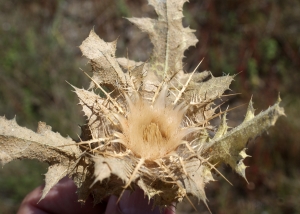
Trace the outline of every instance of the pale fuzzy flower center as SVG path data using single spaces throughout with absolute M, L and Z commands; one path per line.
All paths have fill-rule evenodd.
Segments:
M 127 100 L 130 111 L 125 119 L 119 120 L 122 128 L 122 133 L 119 140 L 137 156 L 146 160 L 153 160 L 164 157 L 176 149 L 182 142 L 183 138 L 194 130 L 193 128 L 181 128 L 182 120 L 187 108 L 178 108 L 171 106 L 166 106 L 166 100 L 165 91 L 162 91 L 156 102 L 152 105 L 142 99 L 139 99 L 133 103 L 128 98 Z
M 163 137 L 161 132 L 157 124 L 155 123 L 151 123 L 145 127 L 143 131 L 143 142 L 153 142 L 153 144 L 159 144 L 161 142 L 165 141 L 165 138 Z
M 124 135 L 129 148 L 132 152 L 141 157 L 147 159 L 156 159 L 164 156 L 171 151 L 173 151 L 181 142 L 181 138 L 178 134 L 180 131 L 180 124 L 182 119 L 182 115 L 178 115 L 178 113 L 173 110 L 167 108 L 161 109 L 152 109 L 155 107 L 151 107 L 146 103 L 142 101 L 135 104 L 127 118 L 127 127 L 124 127 L 123 132 Z

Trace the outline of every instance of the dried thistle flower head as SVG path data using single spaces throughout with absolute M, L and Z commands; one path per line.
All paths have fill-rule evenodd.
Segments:
M 184 142 L 183 138 L 192 132 L 198 130 L 198 128 L 190 127 L 182 127 L 183 116 L 185 115 L 187 108 L 182 105 L 175 106 L 169 105 L 166 103 L 168 88 L 165 86 L 159 93 L 158 97 L 153 104 L 139 96 L 136 101 L 133 101 L 129 98 L 127 98 L 127 103 L 129 112 L 127 113 L 126 117 L 119 115 L 115 115 L 121 126 L 121 132 L 117 132 L 116 136 L 119 139 L 116 141 L 122 143 L 127 148 L 136 156 L 146 160 L 153 161 L 173 154 L 177 147 Z
M 15 159 L 35 158 L 50 164 L 49 169 L 46 175 L 46 184 L 42 199 L 54 184 L 66 175 L 70 176 L 78 186 L 79 201 L 84 202 L 90 193 L 94 194 L 95 204 L 110 194 L 121 195 L 127 189 L 132 189 L 135 185 L 141 188 L 149 198 L 154 199 L 155 204 L 161 206 L 169 205 L 173 202 L 180 202 L 184 197 L 195 196 L 206 204 L 205 184 L 214 180 L 211 171 L 219 172 L 214 166 L 218 163 L 229 164 L 235 171 L 245 178 L 245 166 L 242 160 L 247 157 L 245 145 L 250 140 L 274 124 L 278 117 L 284 113 L 278 102 L 267 110 L 255 116 L 251 100 L 245 119 L 239 126 L 228 131 L 225 112 L 215 113 L 218 108 L 214 103 L 228 89 L 233 77 L 229 76 L 215 77 L 208 71 L 199 73 L 195 70 L 189 74 L 183 71 L 182 60 L 184 51 L 190 46 L 195 45 L 197 41 L 191 29 L 182 27 L 182 6 L 188 0 L 148 0 L 158 14 L 158 19 L 142 18 L 127 19 L 148 34 L 155 48 L 148 62 L 137 62 L 124 58 L 115 58 L 116 41 L 108 43 L 100 39 L 93 30 L 80 47 L 81 51 L 90 61 L 93 73 L 89 90 L 74 88 L 88 122 L 82 128 L 81 142 L 76 143 L 70 139 L 66 139 L 51 131 L 51 128 L 43 123 L 39 124 L 37 134 L 19 126 L 14 122 L 1 117 L 0 159 L 3 164 Z M 223 119 L 213 135 L 208 135 L 208 130 L 213 130 L 209 120 L 223 114 Z

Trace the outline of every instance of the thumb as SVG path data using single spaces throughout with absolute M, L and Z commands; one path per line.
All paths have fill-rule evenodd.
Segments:
M 144 197 L 144 192 L 140 189 L 138 189 L 133 192 L 126 190 L 123 195 L 118 204 L 117 202 L 118 198 L 115 196 L 111 196 L 108 202 L 105 214 L 141 214 L 139 213 L 148 214 L 175 214 L 175 208 L 173 207 L 169 207 L 164 210 L 160 211 L 158 207 L 153 208 L 153 201 L 151 200 L 149 201 L 147 197 Z

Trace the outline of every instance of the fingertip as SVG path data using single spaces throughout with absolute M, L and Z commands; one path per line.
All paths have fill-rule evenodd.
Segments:
M 160 210 L 159 207 L 153 207 L 153 200 L 149 200 L 148 198 L 144 196 L 144 192 L 140 189 L 136 189 L 134 192 L 126 191 L 124 193 L 122 197 L 119 202 L 120 203 L 117 203 L 118 199 L 119 198 L 115 196 L 111 196 L 108 202 L 107 207 L 105 214 L 141 214 L 139 213 L 148 214 L 175 214 L 175 208 L 174 206 L 163 209 L 165 210 Z
M 164 214 L 175 214 L 176 213 L 176 209 L 175 204 L 172 204 L 172 205 L 166 208 L 165 209 L 163 213 Z
M 45 197 L 45 198 L 40 201 L 42 195 L 43 187 L 41 186 L 35 189 L 25 197 L 19 209 L 18 214 L 25 214 L 29 213 L 34 214 L 59 213 L 69 214 L 84 213 L 91 213 L 89 214 L 98 213 L 103 213 L 106 208 L 106 203 L 101 203 L 94 206 L 92 198 L 88 198 L 86 202 L 83 205 L 78 202 L 78 197 L 76 193 L 77 187 L 71 179 L 67 178 L 63 178 L 62 180 L 58 182 L 55 186 L 53 186 Z
M 108 201 L 106 209 L 105 214 L 121 214 L 121 210 L 120 212 L 119 207 L 117 203 L 118 199 L 116 196 L 112 195 L 113 196 L 110 196 Z

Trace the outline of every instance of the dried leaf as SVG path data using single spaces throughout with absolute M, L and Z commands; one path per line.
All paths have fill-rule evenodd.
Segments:
M 209 160 L 213 163 L 223 162 L 230 165 L 235 171 L 246 179 L 245 174 L 245 167 L 242 161 L 247 156 L 245 152 L 245 148 L 248 142 L 254 139 L 258 135 L 259 135 L 271 126 L 273 126 L 279 116 L 284 115 L 284 110 L 279 106 L 280 100 L 279 98 L 278 102 L 271 107 L 267 110 L 262 112 L 256 116 L 254 116 L 254 111 L 251 100 L 248 108 L 245 119 L 242 124 L 231 130 L 227 133 L 222 134 L 218 135 L 213 139 L 206 145 L 204 150 L 207 152 L 204 156 L 212 158 Z M 226 130 L 227 126 L 223 121 L 222 125 Z
M 89 36 L 82 44 L 80 48 L 84 56 L 91 60 L 91 63 L 93 71 L 93 79 L 98 83 L 105 83 L 115 85 L 118 83 L 121 84 L 126 85 L 125 75 L 124 74 L 115 58 L 116 45 L 116 41 L 108 43 L 100 39 L 96 33 L 92 30 Z M 94 82 L 91 82 L 90 88 L 94 88 L 95 86 Z
M 105 179 L 111 177 L 111 174 L 114 174 L 124 182 L 126 183 L 129 179 L 130 175 L 133 170 L 131 164 L 131 160 L 127 161 L 122 158 L 106 157 L 100 156 L 96 156 L 98 157 L 94 157 L 95 166 L 95 170 L 94 175 L 95 173 L 95 179 L 101 182 Z
M 64 138 L 60 135 L 51 131 L 51 127 L 46 125 L 45 123 L 40 122 L 38 128 L 38 134 L 28 129 L 18 126 L 15 119 L 11 120 L 8 120 L 3 117 L 0 117 L 0 161 L 2 165 L 4 165 L 9 162 L 16 159 L 36 159 L 42 162 L 47 162 L 50 166 L 46 176 L 46 185 L 44 189 L 42 199 L 46 195 L 51 188 L 53 186 L 62 178 L 67 175 L 72 175 L 73 166 L 81 152 L 75 144 L 76 143 L 69 138 Z M 56 172 L 58 168 L 60 171 Z
M 182 70 L 182 59 L 184 56 L 184 51 L 189 47 L 195 45 L 198 41 L 193 33 L 195 31 L 188 28 L 184 28 L 182 25 L 182 20 L 183 16 L 182 11 L 183 4 L 188 0 L 175 0 L 161 1 L 149 0 L 149 4 L 153 6 L 158 16 L 158 19 L 142 18 L 128 18 L 129 21 L 133 23 L 138 27 L 144 32 L 148 34 L 152 43 L 154 47 L 151 58 L 151 70 L 155 71 L 161 76 L 169 75 L 173 75 L 174 72 Z

